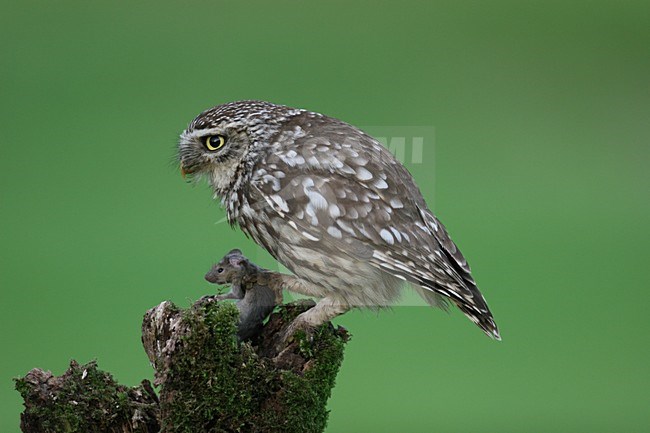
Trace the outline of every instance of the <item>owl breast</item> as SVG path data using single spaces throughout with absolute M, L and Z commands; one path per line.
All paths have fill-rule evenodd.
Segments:
M 376 155 L 365 155 L 353 137 L 321 130 L 319 134 L 310 133 L 290 123 L 266 149 L 264 157 L 257 160 L 248 181 L 230 195 L 227 204 L 229 219 L 240 226 L 243 231 L 298 277 L 314 284 L 314 296 L 339 296 L 348 304 L 368 307 L 388 305 L 398 297 L 401 280 L 369 263 L 374 251 L 369 242 L 372 238 L 382 242 L 382 228 L 373 225 L 375 217 L 381 219 L 380 226 L 385 227 L 392 211 L 389 204 L 375 191 L 377 187 L 387 189 L 386 174 L 376 170 L 374 179 L 366 166 Z M 366 187 L 362 181 L 369 181 L 373 187 Z M 312 126 L 303 119 L 302 126 Z
M 400 294 L 401 280 L 373 266 L 366 260 L 353 254 L 342 254 L 341 245 L 326 238 L 317 239 L 307 235 L 291 222 L 263 210 L 263 206 L 257 209 L 244 199 L 241 211 L 241 229 L 257 243 L 261 245 L 279 262 L 301 279 L 309 282 L 309 296 L 340 298 L 342 304 L 371 308 L 388 306 L 396 301 Z

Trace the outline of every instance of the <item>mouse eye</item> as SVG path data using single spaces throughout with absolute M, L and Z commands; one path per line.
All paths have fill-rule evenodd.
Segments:
M 220 267 L 220 268 L 217 269 L 217 273 L 223 273 L 224 269 Z

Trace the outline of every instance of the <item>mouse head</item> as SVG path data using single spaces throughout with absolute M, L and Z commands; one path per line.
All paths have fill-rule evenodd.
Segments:
M 215 264 L 205 276 L 205 278 L 208 282 L 216 284 L 229 284 L 233 282 L 233 279 L 243 275 L 246 270 L 246 266 L 247 260 L 240 250 L 234 249 L 227 253 L 216 265 Z

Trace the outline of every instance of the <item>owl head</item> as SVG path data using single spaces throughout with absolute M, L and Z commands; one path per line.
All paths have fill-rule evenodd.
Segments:
M 301 111 L 261 101 L 238 101 L 216 106 L 205 111 L 198 115 L 181 134 L 178 147 L 178 157 L 183 175 L 206 176 L 217 194 L 221 194 L 236 180 L 238 169 L 251 155 L 251 148 L 267 146 L 281 126 L 292 115 Z

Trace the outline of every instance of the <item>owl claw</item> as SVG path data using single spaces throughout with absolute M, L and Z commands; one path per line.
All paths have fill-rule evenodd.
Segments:
M 314 327 L 305 318 L 302 314 L 297 316 L 294 320 L 287 328 L 284 332 L 282 340 L 285 344 L 285 346 L 291 343 L 295 340 L 296 336 L 295 334 L 300 331 L 304 332 L 306 339 L 310 341 L 313 340 L 313 333 Z

